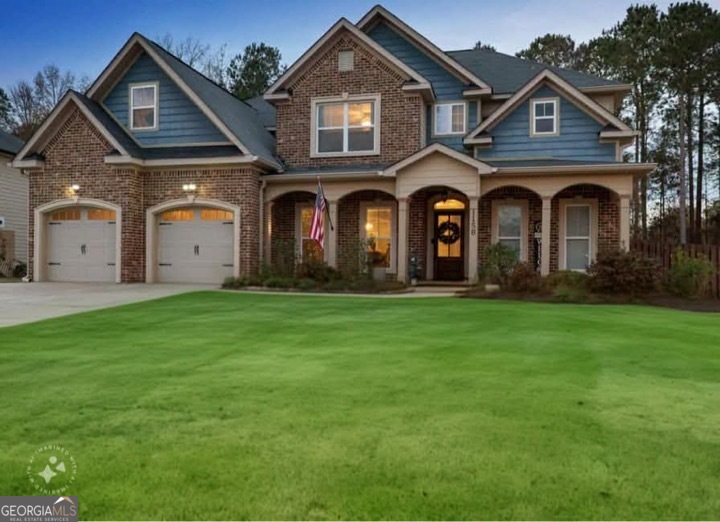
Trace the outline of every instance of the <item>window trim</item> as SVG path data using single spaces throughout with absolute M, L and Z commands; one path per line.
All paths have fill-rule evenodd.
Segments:
M 588 266 L 594 261 L 597 253 L 598 241 L 598 200 L 594 198 L 573 198 L 559 200 L 559 222 L 558 249 L 559 261 L 558 265 L 560 270 L 568 270 L 567 263 L 566 243 L 568 238 L 566 234 L 567 226 L 567 208 L 573 206 L 586 206 L 590 207 L 590 229 Z M 578 269 L 573 269 L 573 271 L 586 272 L 586 270 Z
M 528 201 L 523 199 L 494 199 L 492 202 L 491 225 L 491 244 L 499 243 L 499 208 L 505 206 L 516 206 L 521 208 L 521 245 L 519 257 L 519 261 L 524 262 L 528 261 L 528 250 L 529 208 Z
M 377 201 L 361 201 L 359 207 L 359 219 L 360 237 L 364 242 L 367 238 L 365 226 L 368 208 L 389 208 L 391 212 L 391 235 L 390 240 L 391 242 L 389 266 L 385 269 L 387 274 L 397 274 L 397 245 L 398 241 L 397 222 L 397 202 L 393 200 L 381 200 Z
M 303 262 L 303 239 L 311 240 L 310 236 L 302 237 L 302 211 L 305 209 L 314 209 L 314 202 L 304 202 L 300 201 L 295 203 L 295 222 L 296 262 Z M 326 263 L 326 255 L 328 244 L 328 231 L 326 227 L 323 241 L 322 256 L 322 261 Z
M 128 101 L 129 113 L 128 121 L 130 130 L 136 132 L 151 131 L 155 131 L 159 129 L 159 82 L 138 82 L 138 83 L 129 83 L 129 97 Z M 154 104 L 152 105 L 133 107 L 133 92 L 135 89 L 146 88 L 148 87 L 153 87 L 154 91 Z M 142 109 L 145 108 L 154 108 L 154 127 L 135 127 L 133 112 L 136 109 Z
M 366 95 L 347 95 L 339 97 L 320 97 L 311 99 L 311 121 L 310 158 L 371 156 L 380 155 L 381 105 L 381 94 L 368 94 Z M 361 103 L 363 102 L 370 102 L 374 103 L 374 146 L 372 150 L 368 151 L 319 152 L 318 151 L 318 106 L 323 104 L 342 103 Z M 343 125 L 344 134 L 346 137 L 348 128 L 345 121 Z M 344 144 L 348 141 L 344 139 Z
M 549 97 L 545 98 L 534 98 L 530 100 L 530 137 L 555 137 L 560 135 L 560 120 L 559 116 L 560 108 L 560 101 L 559 97 Z M 550 103 L 551 101 L 554 105 L 554 115 L 553 120 L 554 124 L 554 128 L 553 132 L 535 132 L 535 126 L 536 117 L 535 114 L 535 107 L 537 104 Z M 546 116 L 538 118 L 541 119 L 550 119 Z
M 463 100 L 448 100 L 435 103 L 431 106 L 431 121 L 432 137 L 444 137 L 465 135 L 468 127 L 468 103 Z M 437 121 L 436 116 L 436 108 L 443 105 L 451 105 L 449 106 L 459 105 L 463 105 L 463 127 L 462 131 L 445 133 L 438 133 L 436 126 Z

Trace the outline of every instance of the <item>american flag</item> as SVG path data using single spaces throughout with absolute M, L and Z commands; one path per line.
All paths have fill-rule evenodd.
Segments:
M 320 180 L 318 178 L 318 185 L 312 217 L 310 233 L 310 238 L 316 241 L 320 248 L 323 249 L 324 233 L 326 206 L 326 201 Z

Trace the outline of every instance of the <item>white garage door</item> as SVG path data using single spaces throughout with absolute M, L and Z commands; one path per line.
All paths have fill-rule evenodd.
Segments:
M 208 208 L 186 208 L 163 212 L 158 219 L 158 258 L 157 279 L 161 282 L 220 284 L 225 278 L 233 276 L 233 258 L 234 244 L 233 237 L 234 225 L 232 212 L 223 210 Z
M 109 209 L 72 207 L 54 211 L 49 215 L 47 225 L 47 280 L 52 281 L 81 282 L 116 282 L 116 213 Z

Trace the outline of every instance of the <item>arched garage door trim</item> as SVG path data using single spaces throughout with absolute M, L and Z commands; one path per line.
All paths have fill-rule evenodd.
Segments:
M 43 262 L 47 254 L 46 249 L 46 227 L 45 218 L 47 213 L 60 209 L 70 207 L 95 207 L 114 211 L 116 215 L 115 264 L 116 273 L 115 278 L 115 283 L 121 283 L 122 271 L 121 261 L 122 257 L 122 208 L 118 205 L 97 199 L 75 198 L 56 200 L 36 207 L 34 211 L 34 229 L 33 268 L 33 277 L 35 281 L 41 282 L 46 280 Z
M 240 212 L 240 207 L 218 200 L 193 197 L 167 201 L 149 208 L 146 212 L 146 282 L 153 283 L 157 281 L 157 272 L 156 268 L 158 247 L 157 245 L 158 237 L 157 216 L 165 211 L 176 208 L 203 207 L 214 208 L 233 212 L 233 277 L 240 277 L 239 256 Z

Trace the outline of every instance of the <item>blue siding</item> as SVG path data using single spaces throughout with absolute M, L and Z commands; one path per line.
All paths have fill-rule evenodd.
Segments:
M 397 58 L 427 79 L 432 85 L 437 100 L 463 100 L 464 83 L 450 73 L 433 59 L 385 23 L 380 22 L 369 31 L 368 35 Z M 431 118 L 431 108 L 427 107 L 427 114 L 427 143 L 439 142 L 463 152 L 462 136 L 454 137 L 436 138 L 432 137 Z M 477 123 L 477 108 L 475 102 L 470 102 L 468 106 L 469 114 L 469 122 L 468 133 Z
M 140 82 L 159 82 L 159 129 L 152 131 L 130 131 L 141 145 L 173 145 L 195 143 L 207 143 L 228 142 L 228 140 L 200 110 L 158 66 L 147 54 L 143 53 L 103 101 L 104 105 L 125 128 L 129 130 L 129 84 Z
M 600 143 L 598 134 L 603 126 L 582 110 L 549 87 L 545 86 L 541 88 L 490 131 L 493 141 L 492 147 L 488 149 L 478 149 L 476 156 L 480 158 L 512 158 L 533 157 L 556 158 L 591 161 L 615 161 L 615 143 Z M 530 137 L 530 99 L 545 97 L 560 97 L 560 135 L 551 137 Z

